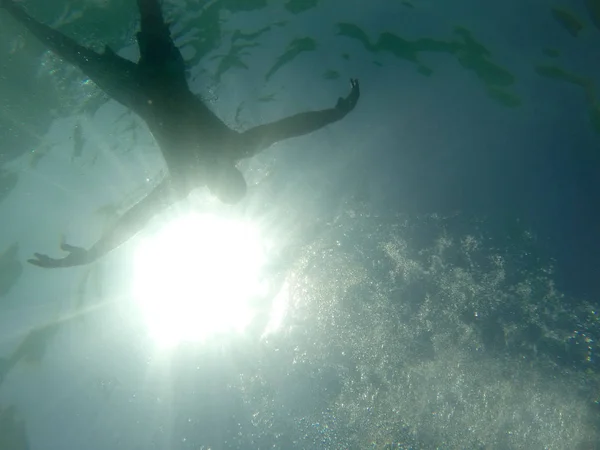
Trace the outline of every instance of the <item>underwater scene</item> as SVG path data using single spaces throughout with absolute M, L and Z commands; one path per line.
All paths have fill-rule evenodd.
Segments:
M 409 0 L 0 0 L 0 450 L 101 450 L 366 449 L 589 450 L 600 448 L 600 0 L 502 2 Z

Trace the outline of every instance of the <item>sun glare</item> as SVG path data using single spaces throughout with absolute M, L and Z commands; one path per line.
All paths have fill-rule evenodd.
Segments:
M 153 236 L 141 242 L 137 251 L 135 264 L 134 295 L 147 321 L 150 332 L 162 346 L 170 346 L 183 341 L 200 341 L 217 334 L 243 331 L 254 317 L 250 301 L 262 292 L 260 277 L 265 257 L 264 245 L 257 229 L 250 224 L 208 215 L 192 215 L 175 220 Z

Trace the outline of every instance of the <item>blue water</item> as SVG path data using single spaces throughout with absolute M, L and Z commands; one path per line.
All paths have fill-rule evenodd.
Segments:
M 600 126 L 591 119 L 598 112 L 600 73 L 597 55 L 600 30 L 593 25 L 591 0 L 561 6 L 540 2 L 466 2 L 324 0 L 263 5 L 259 2 L 163 2 L 176 40 L 188 62 L 190 85 L 230 127 L 241 130 L 302 111 L 329 108 L 348 91 L 348 77 L 360 79 L 362 95 L 357 108 L 343 120 L 313 134 L 277 144 L 241 166 L 250 186 L 247 198 L 235 207 L 223 207 L 202 189 L 155 220 L 138 237 L 90 267 L 44 271 L 25 262 L 35 252 L 57 255 L 61 234 L 77 245 L 91 246 L 118 212 L 140 199 L 162 178 L 166 167 L 145 125 L 44 48 L 0 9 L 0 270 L 0 450 L 54 449 L 595 449 L 600 441 L 599 315 Z M 222 303 L 251 295 L 246 290 L 220 296 L 245 283 L 255 267 L 235 272 L 243 243 L 227 254 L 231 236 L 212 236 L 226 262 L 202 261 L 210 242 L 196 248 L 192 238 L 173 245 L 178 252 L 157 258 L 162 275 L 191 254 L 196 257 L 166 287 L 156 284 L 163 276 L 141 271 L 139 247 L 157 240 L 164 228 L 193 212 L 258 227 L 265 258 L 257 276 L 265 289 L 247 301 L 254 314 L 243 331 L 228 329 L 162 346 L 146 318 L 148 303 L 158 302 L 163 320 L 187 292 L 182 286 L 204 286 L 224 275 L 220 292 L 191 295 L 198 304 Z M 30 14 L 96 49 L 106 42 L 122 56 L 137 59 L 135 2 L 24 2 Z M 192 330 L 209 329 L 215 320 L 194 309 L 184 317 Z M 555 6 L 584 26 L 572 34 L 551 12 Z M 305 52 L 292 52 L 295 38 L 315 43 Z M 83 146 L 77 146 L 75 127 L 82 129 Z M 553 78 L 539 67 L 554 67 Z M 230 317 L 242 306 L 226 307 Z

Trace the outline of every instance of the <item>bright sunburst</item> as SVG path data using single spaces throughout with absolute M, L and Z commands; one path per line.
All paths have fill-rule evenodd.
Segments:
M 213 215 L 190 215 L 172 222 L 154 236 L 140 244 L 136 257 L 135 267 L 134 294 L 146 318 L 150 331 L 161 345 L 172 345 L 182 341 L 199 341 L 216 334 L 243 330 L 252 320 L 252 309 L 249 301 L 261 292 L 260 273 L 264 263 L 265 253 L 259 232 L 252 224 L 217 217 Z

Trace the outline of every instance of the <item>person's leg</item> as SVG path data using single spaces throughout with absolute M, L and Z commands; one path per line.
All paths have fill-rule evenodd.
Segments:
M 66 61 L 80 68 L 84 73 L 88 77 L 112 98 L 124 105 L 135 110 L 147 101 L 139 86 L 138 68 L 136 64 L 117 55 L 107 47 L 103 55 L 78 44 L 72 39 L 53 29 L 37 21 L 28 14 L 12 0 L 0 0 L 0 7 L 6 10 L 12 17 L 23 25 L 51 51 Z
M 141 30 L 137 33 L 137 37 L 140 53 L 139 65 L 146 81 L 157 82 L 160 88 L 179 87 L 187 88 L 184 60 L 179 50 L 175 45 L 172 39 L 168 24 L 165 23 L 160 4 L 158 0 L 137 0 L 141 21 Z

